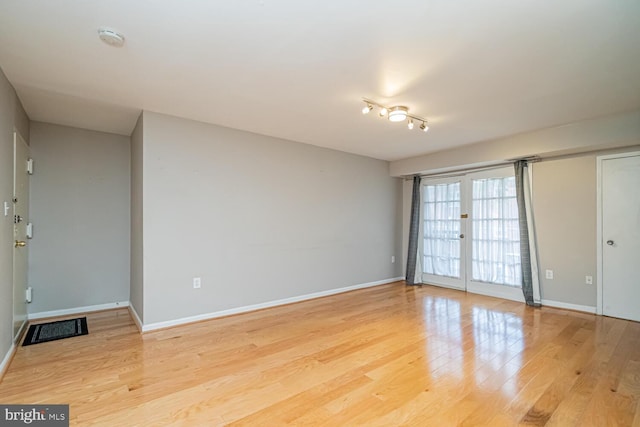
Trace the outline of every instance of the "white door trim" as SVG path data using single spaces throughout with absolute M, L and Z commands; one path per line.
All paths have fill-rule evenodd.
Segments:
M 598 156 L 597 157 L 597 227 L 596 239 L 597 257 L 596 272 L 597 284 L 596 288 L 597 292 L 596 314 L 601 315 L 603 314 L 603 285 L 602 252 L 603 248 L 602 233 L 603 220 L 602 215 L 602 169 L 604 160 L 623 158 L 629 157 L 640 156 L 640 151 L 630 152 Z

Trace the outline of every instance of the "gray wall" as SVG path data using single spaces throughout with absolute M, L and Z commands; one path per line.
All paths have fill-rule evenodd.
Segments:
M 152 323 L 171 320 L 326 290 L 397 277 L 401 271 L 398 237 L 401 181 L 390 177 L 387 162 L 259 135 L 153 113 L 144 112 L 144 323 Z M 192 277 L 202 277 L 202 289 L 192 289 Z M 391 255 L 396 257 L 397 263 L 391 264 Z
M 130 284 L 130 302 L 132 307 L 140 318 L 144 323 L 144 309 L 143 290 L 144 274 L 143 241 L 143 130 L 143 115 L 141 114 L 131 136 L 131 187 L 130 191 L 131 199 L 131 232 L 131 254 L 130 263 L 131 267 Z
M 13 230 L 12 213 L 5 217 L 2 204 L 6 201 L 10 202 L 13 197 L 13 137 L 14 127 L 21 135 L 29 143 L 29 120 L 13 88 L 0 68 L 0 210 L 0 261 L 0 363 L 10 349 L 13 338 Z
M 596 193 L 596 155 L 591 155 L 541 162 L 533 165 L 533 205 L 538 247 L 542 298 L 550 300 L 595 307 L 596 303 L 596 228 L 597 216 Z M 546 279 L 544 273 L 546 269 L 554 270 L 554 280 Z M 593 285 L 585 285 L 585 275 L 593 276 Z
M 129 301 L 130 199 L 130 139 L 124 136 L 35 122 L 31 126 L 31 149 L 36 171 L 31 180 L 31 218 L 34 225 L 34 237 L 30 246 L 30 271 L 29 283 L 33 288 L 33 301 L 29 307 L 29 313 L 35 313 L 125 301 Z

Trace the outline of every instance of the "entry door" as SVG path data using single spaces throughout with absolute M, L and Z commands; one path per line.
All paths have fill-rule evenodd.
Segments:
M 27 319 L 27 304 L 26 299 L 28 250 L 27 227 L 29 215 L 29 176 L 27 170 L 27 165 L 29 158 L 29 148 L 19 134 L 14 131 L 14 197 L 13 202 L 14 212 L 14 239 L 13 262 L 13 326 L 14 339 L 17 339 L 19 334 Z
M 422 186 L 423 248 L 423 261 L 422 265 L 423 275 L 423 282 L 458 289 L 465 289 L 466 285 L 465 280 L 466 270 L 463 241 L 464 237 L 464 226 L 461 217 L 464 207 L 465 199 L 462 194 L 463 188 L 461 177 L 436 180 L 430 180 Z
M 602 311 L 604 315 L 640 321 L 640 176 L 640 153 L 632 156 L 617 158 L 603 158 L 601 165 L 601 235 Z

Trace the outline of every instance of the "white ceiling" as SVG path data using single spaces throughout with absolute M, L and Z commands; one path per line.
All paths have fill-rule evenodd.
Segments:
M 361 0 L 247 0 L 225 1 L 199 0 L 178 1 L 162 0 L 1 0 L 0 5 L 0 65 L 18 93 L 31 119 L 129 135 L 140 111 L 144 109 L 378 158 L 394 160 L 499 137 L 640 108 L 640 1 L 627 0 L 566 0 L 553 2 L 534 0 L 407 0 L 400 2 Z M 412 113 L 429 119 L 428 134 L 361 113 L 362 97 L 410 107 Z M 97 29 L 103 25 L 117 30 L 127 37 L 124 48 L 109 47 L 98 39 Z

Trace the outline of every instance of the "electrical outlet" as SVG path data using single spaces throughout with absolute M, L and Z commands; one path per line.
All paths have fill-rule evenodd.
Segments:
M 553 270 L 546 269 L 545 274 L 546 279 L 553 279 L 554 277 L 554 275 Z
M 193 287 L 194 289 L 198 289 L 201 288 L 201 278 L 199 277 L 194 277 L 193 280 Z
M 391 256 L 391 263 L 395 263 L 395 256 Z
M 593 277 L 591 276 L 586 276 L 585 279 L 585 283 L 588 285 L 592 285 L 593 283 Z

